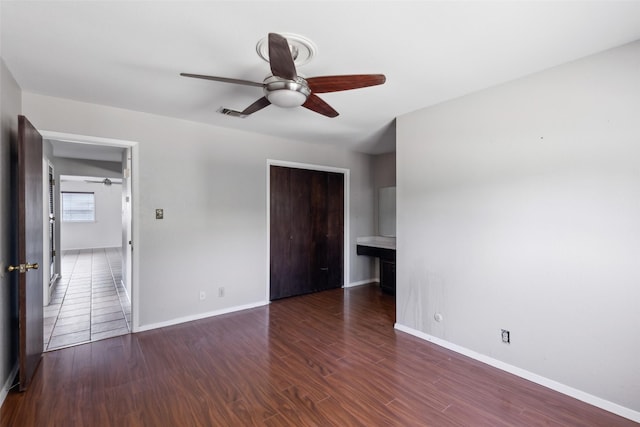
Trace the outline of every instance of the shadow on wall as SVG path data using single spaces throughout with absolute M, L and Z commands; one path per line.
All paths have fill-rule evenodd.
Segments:
M 356 146 L 356 150 L 373 154 L 381 154 L 395 152 L 396 150 L 396 119 L 394 118 L 391 122 L 374 132 L 364 140 L 370 142 L 365 142 L 360 145 Z

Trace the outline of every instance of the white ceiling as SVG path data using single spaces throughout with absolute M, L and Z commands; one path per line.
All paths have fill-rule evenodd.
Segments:
M 24 91 L 135 110 L 308 142 L 334 144 L 373 154 L 395 150 L 393 123 L 395 117 L 572 60 L 640 39 L 640 1 L 501 1 L 497 2 L 319 1 L 198 2 L 188 1 L 75 1 L 1 1 L 1 53 L 4 61 Z M 179 77 L 180 72 L 206 74 L 261 82 L 270 69 L 258 56 L 254 46 L 270 32 L 285 32 L 303 35 L 315 43 L 319 51 L 311 62 L 298 70 L 307 77 L 341 74 L 383 73 L 388 77 L 386 85 L 320 95 L 341 114 L 332 120 L 303 108 L 285 109 L 271 106 L 243 120 L 215 113 L 220 106 L 241 110 L 263 95 L 260 88 Z

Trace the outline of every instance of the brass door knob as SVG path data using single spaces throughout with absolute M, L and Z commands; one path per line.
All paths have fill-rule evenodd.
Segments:
M 12 265 L 9 265 L 7 269 L 9 273 L 10 272 L 17 271 L 21 273 L 25 273 L 27 270 L 34 269 L 38 269 L 40 264 L 36 263 L 27 263 L 25 264 L 20 264 L 16 266 Z

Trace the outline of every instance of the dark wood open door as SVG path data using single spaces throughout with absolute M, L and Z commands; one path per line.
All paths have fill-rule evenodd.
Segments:
M 15 163 L 18 167 L 13 170 L 13 187 L 17 194 L 14 198 L 16 201 L 16 231 L 17 251 L 15 259 L 16 263 L 8 268 L 18 275 L 19 368 L 19 387 L 21 391 L 26 390 L 41 359 L 43 351 L 43 273 L 38 267 L 43 263 L 43 214 L 42 137 L 28 120 L 23 116 L 19 116 L 17 146 Z

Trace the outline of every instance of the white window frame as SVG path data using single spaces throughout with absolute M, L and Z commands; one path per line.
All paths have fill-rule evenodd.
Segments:
M 62 221 L 68 223 L 90 223 L 96 221 L 96 205 L 95 194 L 94 192 L 80 191 L 61 191 L 61 211 Z M 84 209 L 74 208 L 76 209 L 66 209 L 70 200 L 65 200 L 65 195 L 90 195 L 92 199 L 90 203 L 84 203 L 84 205 L 79 207 Z M 73 212 L 82 212 L 87 211 L 91 216 L 90 218 L 86 217 L 68 217 Z M 82 215 L 81 213 L 76 215 Z

